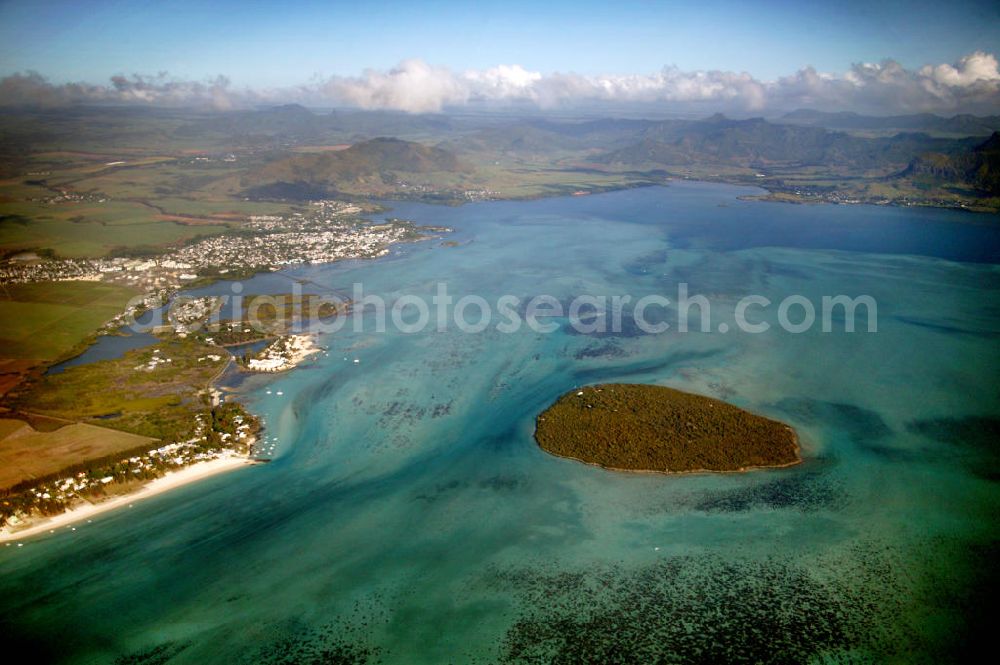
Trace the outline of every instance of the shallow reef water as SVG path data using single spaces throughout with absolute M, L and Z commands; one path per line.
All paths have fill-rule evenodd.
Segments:
M 862 206 L 797 206 L 737 199 L 747 188 L 683 182 L 660 187 L 581 197 L 443 207 L 398 203 L 392 215 L 453 228 L 456 247 L 433 240 L 397 247 L 383 259 L 297 268 L 294 277 L 344 292 L 359 282 L 367 295 L 432 297 L 441 281 L 455 298 L 548 295 L 563 303 L 580 294 L 676 297 L 679 281 L 710 300 L 712 325 L 708 332 L 645 334 L 627 316 L 620 334 L 581 334 L 559 317 L 554 332 L 483 330 L 374 331 L 374 311 L 320 341 L 329 351 L 290 373 L 241 385 L 243 400 L 264 419 L 276 453 L 272 462 L 206 480 L 57 534 L 0 550 L 0 628 L 10 654 L 27 647 L 37 663 L 487 663 L 938 662 L 955 659 L 990 635 L 984 624 L 995 601 L 1000 403 L 1000 224 L 957 212 Z M 615 473 L 546 455 L 532 441 L 534 418 L 560 395 L 577 386 L 603 382 L 650 382 L 716 397 L 796 427 L 805 461 L 796 467 L 741 474 L 673 476 Z M 878 331 L 786 333 L 776 326 L 776 304 L 793 293 L 819 304 L 823 295 L 871 295 L 878 303 Z M 719 332 L 741 297 L 760 293 L 775 304 L 753 315 L 775 325 L 768 333 Z

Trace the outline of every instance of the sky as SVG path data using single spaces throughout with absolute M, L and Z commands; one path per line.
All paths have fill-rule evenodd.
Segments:
M 710 72 L 744 75 L 766 87 L 805 70 L 841 78 L 861 64 L 891 61 L 909 73 L 946 64 L 961 71 L 961 59 L 978 54 L 995 58 L 1000 52 L 1000 2 L 853 1 L 824 3 L 727 1 L 667 2 L 629 0 L 465 1 L 260 2 L 252 0 L 214 2 L 124 0 L 0 0 L 0 78 L 35 72 L 49 85 L 108 86 L 111 76 L 124 76 L 151 86 L 173 84 L 171 99 L 180 100 L 181 82 L 212 88 L 217 103 L 238 103 L 283 97 L 321 100 L 325 96 L 359 106 L 397 105 L 403 110 L 433 110 L 482 98 L 482 77 L 502 66 L 523 83 L 523 71 L 535 79 L 526 97 L 542 105 L 599 92 L 629 77 L 655 77 L 666 70 L 690 76 Z M 434 76 L 404 81 L 407 86 L 468 87 L 439 94 L 438 99 L 410 104 L 396 93 L 344 92 L 344 86 L 408 68 L 408 63 L 422 63 Z M 747 107 L 775 105 L 774 91 L 744 92 L 716 94 L 716 103 Z M 962 99 L 897 100 L 886 106 L 964 109 Z M 567 77 L 590 82 L 589 92 L 575 84 L 571 93 L 555 93 L 552 88 L 565 88 Z M 683 104 L 705 96 L 704 90 L 687 96 L 673 92 L 663 100 Z M 657 95 L 635 95 L 634 86 L 623 93 L 626 101 L 654 101 Z M 980 91 L 968 108 L 989 107 Z M 989 78 L 989 63 L 976 60 L 976 68 Z M 526 86 L 517 84 L 517 94 L 524 96 Z M 10 95 L 25 85 L 7 88 Z

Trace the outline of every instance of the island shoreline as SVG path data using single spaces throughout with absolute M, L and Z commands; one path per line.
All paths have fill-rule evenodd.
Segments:
M 550 457 L 577 462 L 593 467 L 608 471 L 625 474 L 673 476 L 696 475 L 735 475 L 759 471 L 790 468 L 802 464 L 807 460 L 801 454 L 801 449 L 797 432 L 792 429 L 795 440 L 795 451 L 797 459 L 784 464 L 770 465 L 758 465 L 742 467 L 735 469 L 696 469 L 673 471 L 646 469 L 630 469 L 607 466 L 596 462 L 590 462 L 580 458 L 566 455 L 562 455 L 549 451 L 539 444 L 534 436 L 537 448 Z
M 590 385 L 568 391 L 535 417 L 533 437 L 539 448 L 554 457 L 572 460 L 609 471 L 668 475 L 742 473 L 759 470 L 787 468 L 803 463 L 801 444 L 797 431 L 786 423 L 748 411 L 718 399 L 654 384 L 607 383 Z

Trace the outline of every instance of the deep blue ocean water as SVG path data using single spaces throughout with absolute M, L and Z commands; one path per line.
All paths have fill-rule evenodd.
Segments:
M 299 268 L 291 275 L 321 287 L 349 292 L 352 283 L 389 300 L 411 294 L 429 299 L 442 281 L 453 296 L 551 295 L 564 303 L 579 295 L 675 295 L 679 281 L 712 302 L 712 331 L 646 335 L 627 325 L 620 334 L 579 335 L 561 318 L 556 333 L 443 330 L 373 332 L 374 314 L 321 340 L 329 351 L 291 373 L 242 383 L 245 402 L 264 419 L 275 460 L 163 495 L 58 534 L 0 550 L 0 627 L 8 647 L 30 646 L 36 662 L 309 663 L 763 662 L 929 660 L 955 655 L 979 635 L 995 582 L 1000 434 L 1000 226 L 997 219 L 946 211 L 853 206 L 801 206 L 738 200 L 749 188 L 679 182 L 671 187 L 525 202 L 484 203 L 452 208 L 397 203 L 393 215 L 454 228 L 455 248 L 434 240 L 396 248 L 384 259 Z M 650 382 L 710 395 L 790 423 L 800 434 L 805 462 L 793 468 L 733 475 L 621 475 L 546 455 L 532 441 L 534 419 L 555 397 L 579 385 L 610 381 Z M 754 293 L 776 302 L 796 293 L 818 304 L 824 295 L 870 295 L 878 302 L 878 332 L 783 333 L 771 308 L 755 315 L 776 325 L 765 334 L 718 333 L 716 322 L 732 322 L 736 301 Z M 287 278 L 267 274 L 244 287 L 244 293 L 287 290 Z M 229 293 L 223 282 L 198 293 Z

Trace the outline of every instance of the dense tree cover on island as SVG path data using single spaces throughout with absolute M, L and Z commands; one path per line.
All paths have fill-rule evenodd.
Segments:
M 735 471 L 760 467 L 786 466 L 800 461 L 796 435 L 792 429 L 783 423 L 753 414 L 725 402 L 661 386 L 629 384 L 603 384 L 568 392 L 538 417 L 535 436 L 540 446 L 550 453 L 613 469 L 637 471 L 677 472 L 704 471 Z

